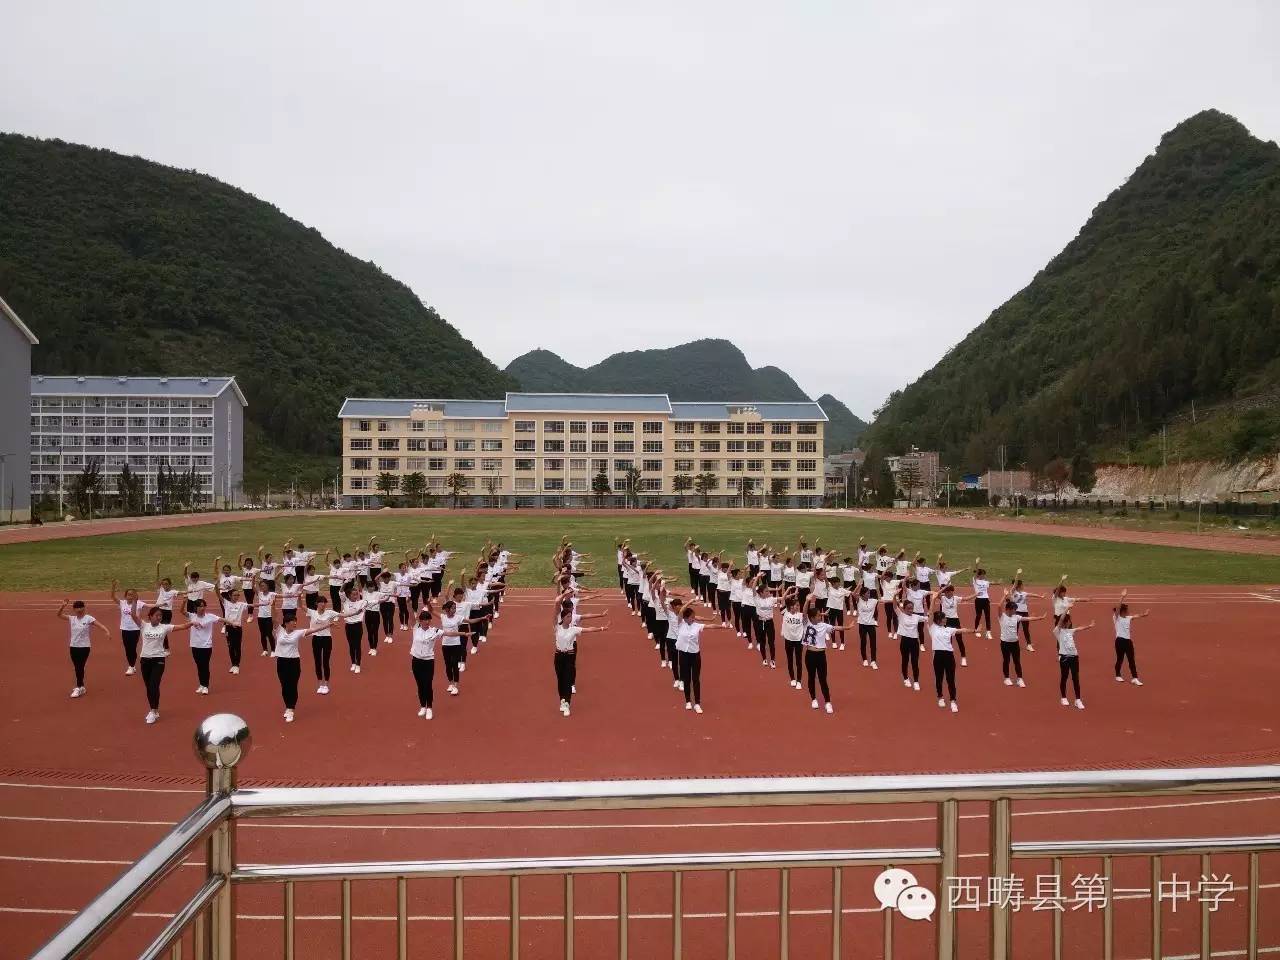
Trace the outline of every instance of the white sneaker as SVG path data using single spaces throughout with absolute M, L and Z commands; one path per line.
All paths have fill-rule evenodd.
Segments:
M 863 659 L 862 661 L 862 665 L 865 669 L 865 667 L 869 667 L 869 662 L 867 659 Z
M 676 682 L 676 687 L 678 690 L 683 691 L 685 687 L 684 686 L 684 681 L 680 680 Z
M 871 661 L 871 669 L 874 670 L 878 670 L 878 664 L 875 660 Z
M 990 631 L 989 630 L 985 632 L 985 639 L 990 640 L 992 639 L 992 635 Z
M 369 649 L 369 655 L 372 657 L 376 657 L 378 652 L 377 647 Z
M 353 671 L 356 675 L 361 673 L 361 666 L 358 664 L 353 667 Z
M 673 689 L 677 689 L 677 691 L 680 687 L 680 681 L 678 680 L 673 680 Z
M 833 714 L 834 710 L 832 704 L 828 702 L 825 706 L 825 712 L 829 714 Z
M 417 712 L 417 717 L 425 717 L 426 708 L 421 706 Z
M 424 713 L 424 718 L 430 721 L 433 717 L 433 712 L 431 708 L 427 708 Z
M 958 705 L 956 701 L 951 701 L 950 705 L 950 709 L 952 713 L 958 713 Z
M 125 676 L 130 676 L 135 674 L 135 668 L 131 666 L 128 666 L 125 672 Z
M 654 647 L 655 651 L 656 650 L 660 649 L 660 644 L 655 642 Z
M 904 687 L 908 687 L 908 689 L 911 685 L 911 681 L 907 679 L 904 678 L 902 682 L 903 682 Z
M 686 701 L 685 706 L 686 711 L 691 711 L 693 707 L 692 703 L 688 701 Z
M 409 627 L 405 624 L 401 624 L 400 626 L 400 630 L 403 631 L 407 631 Z
M 571 693 L 577 693 L 576 686 L 577 685 L 571 685 Z
M 466 668 L 466 662 L 460 662 L 458 666 L 460 672 L 465 672 Z
M 262 650 L 260 654 L 261 657 L 265 657 L 269 655 L 270 651 L 266 650 Z
M 480 638 L 480 643 L 482 644 L 487 643 L 487 635 L 485 635 Z
M 284 712 L 284 718 L 285 722 L 290 723 L 294 722 L 294 711 L 291 709 L 289 709 Z
M 772 669 L 776 669 L 776 662 L 771 660 L 770 662 L 769 660 L 769 667 Z
M 944 708 L 946 706 L 946 702 L 943 698 L 938 698 L 937 704 L 940 708 Z
M 1031 644 L 1027 644 L 1026 649 L 1029 652 L 1035 652 L 1035 647 Z
M 1062 706 L 1070 706 L 1069 702 L 1067 698 L 1063 697 L 1060 701 Z
M 1012 686 L 1013 682 L 1010 678 L 1006 677 L 1003 680 L 1003 685 L 1008 686 Z
M 819 705 L 818 701 L 815 699 L 811 701 L 811 709 L 818 709 Z
M 966 667 L 968 666 L 967 657 L 962 657 L 961 660 L 961 665 L 962 667 Z
M 229 673 L 234 675 L 238 675 L 240 671 L 239 665 L 234 665 L 229 668 Z
M 694 712 L 697 714 L 702 714 L 703 710 L 700 704 L 694 704 Z
M 912 685 L 913 691 L 919 692 L 920 688 L 919 681 L 913 681 Z
M 1025 679 L 1019 677 L 1016 682 L 1016 686 L 1021 687 L 1026 687 Z
M 844 650 L 846 647 L 845 643 L 841 643 L 837 646 L 840 650 Z
M 922 653 L 925 649 L 924 645 L 921 641 L 919 645 L 919 649 Z
M 349 668 L 350 672 L 356 672 L 357 667 L 355 663 L 351 664 Z
M 84 691 L 81 687 L 77 686 L 71 691 L 70 696 L 72 698 L 78 698 L 82 696 Z
M 393 637 L 387 635 L 382 642 L 387 645 L 393 644 Z
M 145 718 L 145 722 L 148 724 L 155 724 L 159 718 L 157 711 L 149 711 Z
M 1120 683 L 1121 683 L 1125 682 L 1123 677 L 1118 675 L 1115 678 L 1115 682 Z
M 270 657 L 274 659 L 278 656 L 275 650 L 270 651 Z
M 495 620 L 500 619 L 500 612 L 495 612 L 493 616 L 494 621 Z
M 1131 682 L 1134 686 L 1144 686 L 1143 682 L 1138 678 L 1134 677 Z
M 654 637 L 652 633 L 647 633 L 647 638 L 651 640 L 655 638 Z
M 571 709 L 567 704 L 562 711 L 563 716 L 567 718 L 571 715 Z
M 1078 709 L 1081 710 L 1085 709 L 1085 705 L 1081 699 L 1077 698 L 1074 702 L 1074 706 Z
M 211 692 L 207 686 L 202 686 L 198 692 L 202 695 L 207 695 Z
M 751 650 L 754 646 L 754 644 L 749 641 L 748 641 L 746 645 L 746 649 Z
M 451 685 L 446 689 L 450 695 L 458 695 L 459 691 L 457 685 Z

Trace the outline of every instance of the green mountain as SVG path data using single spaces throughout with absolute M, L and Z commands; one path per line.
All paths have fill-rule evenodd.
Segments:
M 890 396 L 862 442 L 888 454 L 912 445 L 939 449 L 953 466 L 978 469 L 996 461 L 998 447 L 1005 443 L 1009 460 L 1038 468 L 1057 456 L 1068 457 L 1092 448 L 1097 453 L 1152 450 L 1149 438 L 1168 422 L 1180 422 L 1194 407 L 1252 411 L 1230 417 L 1215 430 L 1185 431 L 1187 454 L 1255 455 L 1280 448 L 1280 416 L 1249 398 L 1274 394 L 1280 359 L 1280 147 L 1254 138 L 1235 118 L 1207 110 L 1175 126 L 1123 184 L 1095 208 L 1078 235 L 1022 290 L 1001 306 L 916 382 Z
M 860 438 L 869 425 L 852 413 L 846 405 L 829 394 L 824 394 L 817 401 L 830 420 L 825 431 L 826 440 L 825 447 L 827 453 L 836 453 L 851 449 L 857 445 Z
M 810 399 L 788 374 L 773 366 L 753 369 L 742 352 L 728 340 L 704 339 L 674 347 L 617 353 L 588 368 L 576 367 L 550 351 L 537 349 L 516 358 L 505 369 L 506 373 L 520 382 L 524 390 L 535 392 L 566 390 L 593 392 L 651 392 L 666 393 L 676 400 L 695 401 L 753 400 L 766 401 L 797 401 Z
M 42 340 L 32 357 L 33 372 L 52 374 L 233 374 L 247 397 L 246 483 L 282 469 L 289 480 L 299 460 L 319 471 L 338 450 L 337 411 L 345 395 L 498 397 L 516 385 L 403 283 L 332 245 L 316 232 L 249 194 L 204 175 L 88 147 L 0 133 L 0 291 Z

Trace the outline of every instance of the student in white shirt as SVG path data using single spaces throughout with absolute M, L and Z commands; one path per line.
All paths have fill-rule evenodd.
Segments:
M 934 610 L 929 628 L 933 658 L 933 669 L 935 681 L 935 688 L 939 707 L 946 707 L 946 702 L 943 697 L 943 685 L 945 680 L 949 697 L 951 712 L 958 713 L 958 701 L 956 683 L 956 663 L 954 645 L 955 639 L 967 632 L 964 628 L 948 626 L 942 610 Z
M 945 625 L 954 629 L 961 626 L 959 615 L 959 598 L 956 594 L 954 586 L 949 584 L 931 596 L 930 608 L 936 598 L 938 612 L 942 613 Z M 962 633 L 958 633 L 954 636 L 954 641 L 959 650 L 961 667 L 967 667 L 967 656 Z
M 413 579 L 409 564 L 402 561 L 398 566 L 397 572 L 392 576 L 396 605 L 399 617 L 401 631 L 409 631 L 412 619 L 410 609 L 410 603 L 413 592 Z
M 760 571 L 760 551 L 757 550 L 753 540 L 749 540 L 747 544 L 746 553 L 747 576 L 753 580 Z
M 332 636 L 332 626 L 341 619 L 341 614 L 329 608 L 327 597 L 322 595 L 318 598 L 316 610 L 308 610 L 309 626 L 322 628 L 311 636 L 314 667 L 318 684 L 317 693 L 323 695 L 329 694 L 330 667 L 333 643 Z
M 851 591 L 845 587 L 841 580 L 828 581 L 826 604 L 826 619 L 831 625 L 844 628 L 845 623 L 845 613 L 847 601 Z M 841 650 L 845 649 L 844 633 L 839 633 L 836 647 Z
M 698 621 L 694 607 L 690 604 L 682 609 L 676 645 L 680 660 L 681 684 L 685 699 L 685 709 L 699 714 L 703 712 L 701 705 L 701 633 L 707 629 L 728 629 L 728 624 Z
M 196 602 L 203 599 L 206 591 L 215 590 L 215 584 L 202 580 L 198 571 L 191 571 L 188 564 L 184 564 L 184 588 L 186 595 L 186 613 L 194 612 Z
M 1014 601 L 1017 613 L 1021 616 L 1018 626 L 1024 636 L 1026 648 L 1029 652 L 1034 652 L 1030 628 L 1029 598 L 1044 599 L 1043 595 L 1032 593 L 1025 589 L 1021 576 L 1022 571 L 1020 567 L 1016 573 L 1009 590 L 1005 592 L 1005 597 Z
M 341 610 L 349 652 L 351 672 L 359 674 L 361 670 L 362 642 L 363 626 L 367 605 L 360 592 L 357 584 L 354 580 L 344 586 L 344 598 Z
M 160 567 L 160 561 L 156 565 L 157 577 L 156 582 L 157 596 L 154 604 L 161 612 L 161 621 L 166 624 L 172 622 L 172 613 L 173 603 L 179 594 L 177 590 L 173 588 L 170 578 L 166 577 L 160 577 L 159 573 Z
M 342 600 L 342 588 L 348 579 L 341 557 L 336 557 L 329 562 L 327 578 L 331 607 L 335 610 L 340 608 Z
M 361 593 L 361 598 L 364 605 L 364 631 L 368 650 L 371 657 L 376 657 L 378 652 L 379 632 L 381 621 L 380 608 L 382 601 L 382 595 L 377 581 L 371 580 L 367 574 Z
M 436 643 L 443 633 L 439 628 L 431 626 L 431 615 L 430 606 L 419 611 L 416 623 L 412 631 L 410 654 L 411 671 L 415 681 L 419 703 L 418 716 L 430 720 L 433 716 L 433 686 Z
M 283 717 L 286 723 L 293 723 L 298 697 L 298 692 L 301 669 L 299 645 L 303 639 L 317 634 L 325 629 L 325 625 L 318 625 L 307 628 L 282 624 L 277 629 L 275 640 L 275 654 L 277 675 L 280 685 L 282 699 L 285 707 Z
M 873 591 L 860 586 L 856 593 L 856 613 L 858 628 L 860 653 L 863 665 L 878 670 L 877 659 L 877 613 L 880 602 Z
M 215 558 L 214 567 L 218 571 L 217 582 L 217 590 L 221 602 L 219 609 L 227 602 L 231 590 L 239 586 L 239 577 L 234 572 L 230 564 L 220 564 L 221 556 Z
M 776 646 L 774 616 L 778 601 L 766 583 L 766 574 L 762 573 L 755 578 L 753 611 L 755 623 L 756 644 L 760 653 L 762 665 L 767 664 L 771 669 L 776 669 Z
M 817 688 L 820 688 L 827 714 L 834 713 L 830 694 L 826 653 L 833 633 L 843 635 L 845 627 L 832 625 L 823 618 L 823 611 L 819 608 L 816 598 L 810 598 L 806 611 L 806 620 L 802 634 L 802 643 L 812 709 L 818 709 Z
M 255 566 L 253 558 L 242 554 L 239 559 L 240 567 L 240 587 L 245 600 L 251 599 L 256 591 L 256 582 L 261 571 L 259 567 Z
M 919 667 L 920 637 L 925 621 L 925 615 L 916 612 L 914 606 L 896 593 L 886 594 L 896 608 L 896 634 L 899 640 L 903 686 L 919 691 Z M 910 666 L 910 676 L 907 670 Z
M 291 568 L 286 568 L 290 571 L 284 574 L 278 595 L 281 602 L 281 625 L 288 627 L 297 621 L 299 600 L 303 588 L 296 580 Z
M 191 622 L 179 624 L 174 623 L 162 624 L 159 608 L 153 607 L 148 612 L 148 618 L 142 629 L 139 665 L 150 710 L 144 719 L 147 724 L 158 722 L 161 685 L 169 650 L 169 636 L 191 629 Z
M 447 692 L 451 695 L 458 695 L 460 680 L 468 640 L 467 633 L 469 626 L 467 609 L 450 598 L 441 606 L 440 619 L 442 634 L 441 647 L 447 684 Z
M 1060 670 L 1060 689 L 1061 705 L 1066 706 L 1070 705 L 1066 693 L 1068 676 L 1070 677 L 1075 695 L 1074 704 L 1077 709 L 1084 710 L 1079 677 L 1079 655 L 1075 638 L 1077 633 L 1091 629 L 1095 626 L 1094 622 L 1078 627 L 1074 626 L 1071 615 L 1068 611 L 1060 616 L 1053 631 L 1057 641 Z
M 990 582 L 987 578 L 986 571 L 981 566 L 977 566 L 972 577 L 971 584 L 973 590 L 974 614 L 974 628 L 976 636 L 979 627 L 985 622 L 985 636 L 988 640 L 992 639 L 992 633 L 990 597 Z
M 259 631 L 262 650 L 259 656 L 268 656 L 274 651 L 275 643 L 273 631 L 275 607 L 278 596 L 275 591 L 269 588 L 265 580 L 258 580 L 253 598 L 254 613 Z
M 805 618 L 800 606 L 796 588 L 792 587 L 783 594 L 784 609 L 781 618 L 781 632 L 790 684 L 794 689 L 801 689 L 803 678 L 803 651 L 802 638 Z
M 83 601 L 78 600 L 73 603 L 64 599 L 57 612 L 58 617 L 67 621 L 69 626 L 69 649 L 75 675 L 76 683 L 70 694 L 70 698 L 79 698 L 85 694 L 85 667 L 90 654 L 91 644 L 91 633 L 93 629 L 100 630 L 105 638 L 110 638 L 109 630 L 87 612 Z M 66 612 L 69 605 L 72 612 Z
M 142 612 L 144 608 L 136 590 L 131 588 L 125 591 L 123 598 L 118 596 L 118 581 L 113 579 L 110 590 L 110 599 L 118 607 L 120 615 L 119 627 L 126 661 L 126 675 L 133 675 L 135 671 L 140 632 L 145 618 Z
M 229 593 L 229 598 L 223 606 L 223 614 L 230 666 L 228 672 L 232 674 L 239 674 L 242 652 L 243 626 L 249 614 L 249 606 L 237 585 Z
M 576 686 L 577 639 L 582 634 L 602 631 L 608 628 L 608 623 L 595 627 L 585 627 L 573 624 L 574 616 L 571 608 L 567 611 L 562 610 L 555 632 L 554 643 L 554 669 L 560 704 L 559 709 L 563 716 L 568 717 L 571 712 L 571 702 Z
M 394 640 L 397 586 L 391 571 L 384 571 L 379 574 L 377 581 L 379 593 L 379 612 L 381 619 L 381 625 L 386 644 L 392 644 Z
M 317 603 L 320 593 L 322 577 L 317 574 L 313 565 L 307 564 L 303 569 L 302 576 L 300 581 L 303 591 L 303 597 L 306 611 L 311 612 L 317 609 Z
M 213 625 L 225 622 L 224 618 L 208 612 L 206 601 L 201 599 L 196 602 L 195 610 L 187 614 L 190 627 L 189 641 L 192 657 L 195 664 L 198 678 L 197 694 L 205 695 L 209 694 L 210 666 L 213 649 Z
M 1065 574 L 1061 579 L 1059 584 L 1052 593 L 1054 620 L 1055 626 L 1062 616 L 1069 612 L 1076 603 L 1090 602 L 1089 598 L 1069 596 L 1066 582 L 1067 578 Z
M 366 555 L 368 566 L 368 572 L 370 579 L 374 582 L 378 582 L 383 571 L 383 562 L 384 552 L 380 550 L 376 539 L 371 538 L 369 542 L 369 548 Z
M 744 621 L 742 599 L 745 582 L 739 569 L 733 568 L 730 572 L 730 605 L 732 613 L 732 620 L 736 635 L 740 638 L 748 638 L 747 648 L 754 646 L 750 639 L 750 625 Z
M 814 573 L 807 562 L 801 562 L 796 571 L 794 581 L 802 611 L 806 609 L 808 597 L 812 587 Z
M 1003 680 L 1004 686 L 1013 686 L 1015 682 L 1010 676 L 1010 663 L 1012 662 L 1016 677 L 1017 687 L 1026 687 L 1023 675 L 1018 634 L 1022 620 L 1043 620 L 1046 615 L 1035 617 L 1019 613 L 1013 598 L 1005 598 L 1003 609 L 998 619 L 999 625 Z
M 1135 652 L 1131 631 L 1131 624 L 1133 620 L 1149 616 L 1151 610 L 1147 610 L 1140 614 L 1131 613 L 1125 599 L 1128 591 L 1122 591 L 1120 601 L 1117 607 L 1113 608 L 1113 623 L 1115 630 L 1115 682 L 1124 682 L 1122 671 L 1123 662 L 1127 659 L 1132 684 L 1141 687 L 1143 683 L 1139 678 L 1135 660 Z

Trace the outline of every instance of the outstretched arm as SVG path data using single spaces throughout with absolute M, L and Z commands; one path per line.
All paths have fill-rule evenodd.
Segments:
M 118 580 L 112 579 L 108 598 L 114 603 L 118 603 L 119 599 L 117 594 Z

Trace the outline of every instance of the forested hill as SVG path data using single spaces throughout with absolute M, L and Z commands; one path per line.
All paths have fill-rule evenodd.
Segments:
M 499 397 L 515 384 L 404 284 L 341 250 L 273 206 L 213 178 L 100 149 L 0 133 L 0 291 L 41 340 L 32 357 L 33 372 L 91 374 L 235 374 L 249 401 L 248 418 L 275 448 L 318 455 L 337 452 L 336 413 L 345 395 Z
M 677 401 L 801 401 L 810 399 L 788 374 L 775 366 L 752 368 L 742 351 L 731 342 L 720 339 L 704 339 L 669 348 L 616 353 L 591 367 L 580 368 L 545 349 L 536 349 L 514 359 L 504 371 L 521 382 L 522 389 L 534 392 L 578 391 L 585 392 L 664 392 Z M 836 452 L 852 448 L 867 425 L 828 393 L 818 400 L 830 419 L 826 434 L 826 451 Z
M 1083 449 L 1137 449 L 1145 439 L 1192 406 L 1249 406 L 1249 396 L 1264 398 L 1280 383 L 1280 147 L 1254 138 L 1238 121 L 1219 112 L 1206 110 L 1177 125 L 1119 188 L 1097 206 L 1078 235 L 1021 291 L 1006 302 L 915 383 L 890 397 L 862 442 L 888 454 L 908 447 L 939 448 L 952 465 L 979 469 L 995 462 L 998 445 L 1007 444 L 1009 460 L 1038 467 L 1056 456 L 1069 457 Z M 1221 431 L 1227 454 L 1241 456 L 1274 450 L 1280 431 L 1276 416 L 1254 410 L 1251 424 Z

